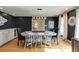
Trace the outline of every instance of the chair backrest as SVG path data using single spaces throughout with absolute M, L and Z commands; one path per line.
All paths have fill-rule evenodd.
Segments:
M 21 35 L 21 28 L 17 28 L 17 32 L 18 36 Z

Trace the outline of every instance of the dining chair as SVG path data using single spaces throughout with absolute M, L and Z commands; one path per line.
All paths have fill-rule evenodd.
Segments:
M 45 46 L 47 46 L 51 47 L 52 46 L 51 43 L 52 37 L 49 35 L 45 35 Z
M 25 41 L 25 37 L 21 35 L 22 31 L 21 32 L 21 28 L 17 28 L 17 29 L 18 41 L 17 45 L 19 45 L 21 41 L 21 43 L 22 45 Z
M 31 46 L 32 49 L 33 44 L 32 46 L 33 42 L 33 37 L 31 36 L 34 36 L 30 34 L 26 34 L 25 39 L 25 44 L 24 48 L 29 47 L 27 46 Z
M 32 40 L 35 40 L 35 48 L 38 47 L 38 43 L 42 49 L 42 37 L 41 33 L 39 34 L 40 33 L 35 33 L 34 37 L 33 35 L 34 39 Z
M 55 43 L 56 40 L 58 46 L 59 42 L 58 44 L 58 28 L 54 28 L 53 31 L 54 33 L 55 31 L 56 35 L 53 35 L 52 37 L 51 44 L 53 39 Z

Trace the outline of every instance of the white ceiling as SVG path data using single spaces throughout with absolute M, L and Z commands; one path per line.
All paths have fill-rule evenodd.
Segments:
M 56 16 L 63 13 L 63 12 L 67 11 L 67 8 L 69 10 L 74 8 L 74 6 L 0 6 L 0 11 L 2 11 L 15 16 Z M 42 10 L 40 11 L 36 9 L 38 8 L 42 8 Z

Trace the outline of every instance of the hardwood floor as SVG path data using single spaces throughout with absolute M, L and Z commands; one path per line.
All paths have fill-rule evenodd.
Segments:
M 14 39 L 10 42 L 1 47 L 0 48 L 0 52 L 72 52 L 72 51 L 71 45 L 73 45 L 67 41 L 65 41 L 61 39 L 59 39 L 59 44 L 57 46 L 56 42 L 53 43 L 51 48 L 48 46 L 42 45 L 42 48 L 39 47 L 35 48 L 26 48 L 24 49 L 21 45 L 20 43 L 20 46 L 17 46 L 17 39 L 18 38 Z

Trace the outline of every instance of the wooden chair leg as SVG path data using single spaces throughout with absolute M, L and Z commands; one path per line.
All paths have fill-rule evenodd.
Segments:
M 25 42 L 22 42 L 22 47 L 24 47 Z
M 37 40 L 36 38 L 35 47 L 36 49 L 37 46 Z
M 57 46 L 59 44 L 58 39 L 57 37 Z
M 51 40 L 51 45 L 52 43 L 52 38 Z
M 22 39 L 21 42 L 22 44 Z
M 31 49 L 32 47 L 32 37 L 31 39 Z
M 42 47 L 42 36 L 41 38 L 41 49 Z
M 18 39 L 17 45 L 19 46 L 19 41 Z

